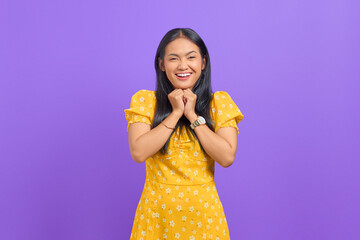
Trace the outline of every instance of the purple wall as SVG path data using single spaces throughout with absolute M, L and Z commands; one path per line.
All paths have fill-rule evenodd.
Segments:
M 235 240 L 360 240 L 360 110 L 360 32 L 359 1 L 332 0 L 324 1 L 269 1 L 265 0 L 245 1 L 126 1 L 11 1 L 0 1 L 0 240 L 121 240 L 129 238 L 136 207 L 141 193 L 145 177 L 145 164 L 137 164 L 131 159 L 127 143 L 126 121 L 123 110 L 129 107 L 131 95 L 140 89 L 155 89 L 154 55 L 158 44 L 165 33 L 173 27 L 191 27 L 201 35 L 209 49 L 213 72 L 213 91 L 223 90 L 228 92 L 244 114 L 244 120 L 239 124 L 238 151 L 234 164 L 229 168 L 216 167 L 216 183 L 228 221 L 231 237 Z

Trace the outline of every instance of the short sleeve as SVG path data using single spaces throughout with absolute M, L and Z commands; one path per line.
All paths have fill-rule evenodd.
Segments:
M 237 126 L 237 125 L 243 118 L 244 117 L 242 113 L 238 107 L 227 92 L 223 91 L 218 91 L 213 94 L 213 99 L 211 109 L 211 113 L 213 117 L 214 122 L 215 133 L 219 128 L 224 127 L 232 127 L 236 128 L 237 132 L 237 134 L 239 134 L 239 130 Z
M 152 125 L 153 118 L 154 114 L 155 104 L 155 91 L 145 90 L 140 90 L 137 92 L 131 97 L 130 108 L 124 110 L 126 119 L 128 121 L 127 132 L 131 123 L 140 122 Z

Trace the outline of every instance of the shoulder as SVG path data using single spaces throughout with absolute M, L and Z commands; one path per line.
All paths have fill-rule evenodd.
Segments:
M 155 91 L 142 89 L 133 94 L 131 98 L 131 105 L 130 103 L 131 108 L 152 109 L 155 107 L 156 101 L 156 96 Z
M 244 116 L 236 104 L 231 97 L 230 94 L 225 91 L 218 91 L 213 93 L 213 95 L 211 105 L 211 111 L 213 115 L 215 122 L 214 121 L 215 127 L 215 133 L 220 127 L 224 127 L 231 126 L 237 128 L 236 125 L 238 123 L 242 120 Z
M 227 102 L 233 102 L 233 101 L 230 95 L 225 91 L 217 91 L 212 94 L 211 103 L 214 106 L 218 106 L 219 104 L 223 104 Z
M 131 103 L 134 104 L 140 104 L 146 102 L 153 102 L 155 100 L 156 96 L 155 91 L 142 89 L 133 94 L 131 98 Z
M 155 91 L 151 90 L 142 89 L 140 90 L 135 93 L 134 93 L 132 97 L 135 98 L 141 98 L 141 97 L 145 99 L 154 98 L 156 96 Z
M 212 112 L 218 111 L 217 112 L 221 115 L 222 113 L 232 111 L 239 112 L 239 110 L 236 104 L 233 100 L 228 92 L 224 91 L 216 91 L 218 92 L 214 92 L 212 96 L 211 103 Z
M 225 91 L 217 91 L 213 93 L 213 98 L 216 100 L 228 98 L 231 98 L 229 94 Z

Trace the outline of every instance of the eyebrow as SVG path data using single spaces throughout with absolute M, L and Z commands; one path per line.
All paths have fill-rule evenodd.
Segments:
M 171 55 L 176 56 L 178 56 L 176 57 L 180 56 L 174 53 L 170 53 L 170 54 L 167 55 L 169 56 L 173 56 Z M 186 56 L 194 52 L 196 53 L 196 51 L 194 50 L 189 52 L 184 56 Z

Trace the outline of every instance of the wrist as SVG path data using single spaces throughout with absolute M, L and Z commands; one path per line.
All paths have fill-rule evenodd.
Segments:
M 193 129 L 197 128 L 198 126 L 206 124 L 206 122 L 205 118 L 201 117 L 203 116 L 198 116 L 198 117 L 195 121 L 190 124 L 190 127 Z
M 173 112 L 169 115 L 171 115 L 177 118 L 178 119 L 180 119 L 182 117 L 183 113 L 181 112 L 175 111 L 171 111 Z
M 188 117 L 187 115 L 187 119 L 188 119 L 190 123 L 192 123 L 198 119 L 198 115 L 194 113 L 192 115 L 191 113 Z

